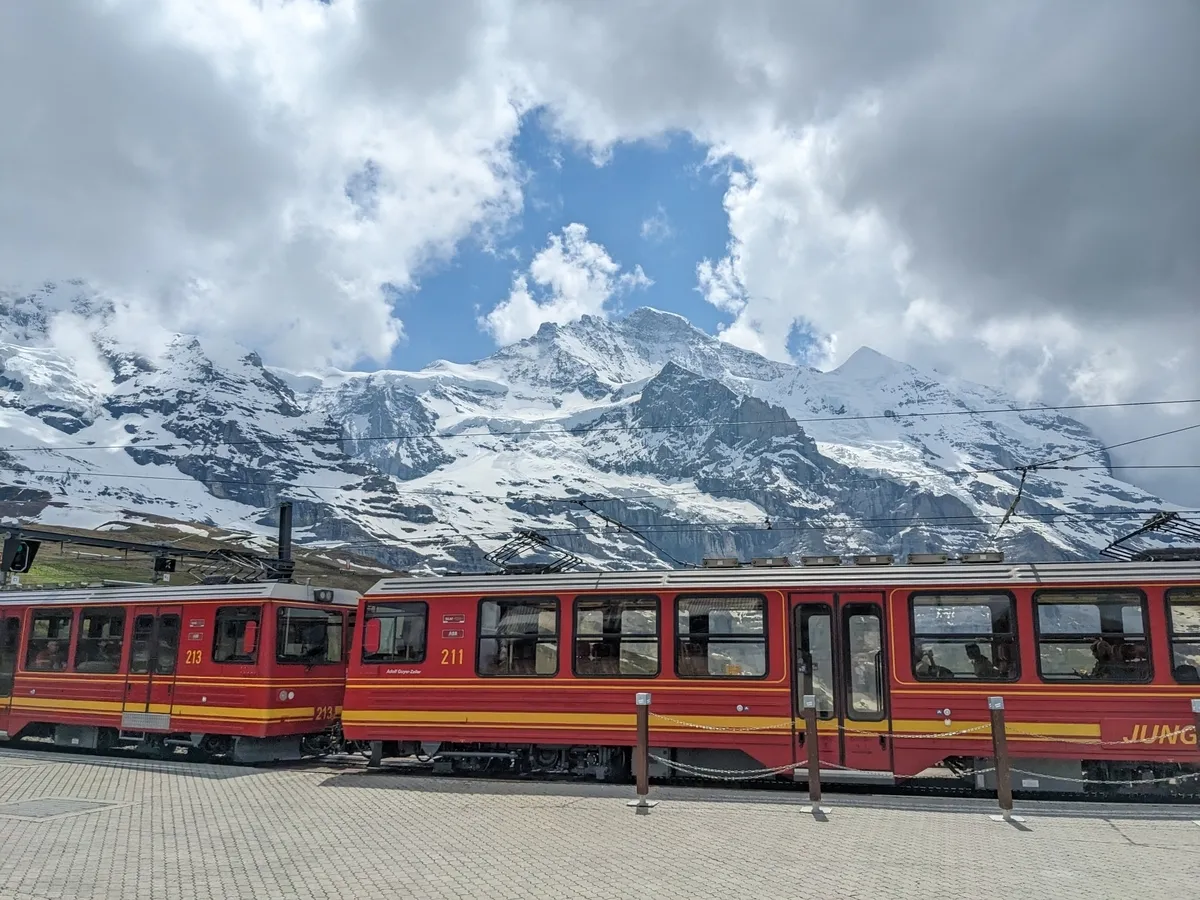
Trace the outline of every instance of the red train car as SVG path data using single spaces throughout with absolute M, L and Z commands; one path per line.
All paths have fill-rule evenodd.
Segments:
M 121 587 L 72 590 L 32 590 L 0 593 L 0 739 L 48 738 L 58 745 L 104 750 L 121 746 L 161 753 L 184 747 L 196 755 L 252 762 L 292 759 L 337 746 L 349 640 L 358 593 L 275 582 L 226 585 Z
M 1080 791 L 1116 781 L 1165 781 L 1200 772 L 1191 698 L 1200 698 L 1200 563 L 1007 564 L 988 553 L 950 561 L 933 554 L 892 566 L 890 558 L 864 557 L 852 566 L 745 567 L 675 571 L 387 579 L 362 596 L 342 723 L 346 738 L 371 743 L 376 756 L 429 755 L 443 771 L 539 771 L 625 779 L 635 738 L 634 694 L 651 691 L 652 772 L 702 774 L 775 771 L 806 780 L 802 695 L 816 695 L 822 777 L 828 780 L 895 782 L 941 766 L 990 788 L 989 697 L 1004 697 L 1010 750 L 1023 790 Z

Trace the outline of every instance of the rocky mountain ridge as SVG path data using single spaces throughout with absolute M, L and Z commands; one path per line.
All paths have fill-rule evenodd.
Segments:
M 270 537 L 278 500 L 293 500 L 299 542 L 333 544 L 397 567 L 433 571 L 489 568 L 481 557 L 521 527 L 534 527 L 594 567 L 696 564 L 703 557 L 979 549 L 998 545 L 1012 558 L 1050 560 L 1093 556 L 1112 536 L 1167 503 L 1114 476 L 1098 439 L 1081 424 L 1052 410 L 1009 411 L 1021 405 L 992 388 L 930 375 L 864 347 L 830 373 L 775 362 L 717 340 L 673 314 L 644 307 L 617 321 L 588 316 L 565 326 L 544 325 L 535 335 L 474 363 L 438 362 L 420 371 L 294 373 L 268 366 L 252 351 L 173 334 L 148 352 L 123 338 L 115 307 L 76 282 L 20 294 L 0 291 L 0 455 L 0 515 L 88 527 L 95 521 L 157 515 Z M 1043 471 L 1025 484 L 1018 516 L 995 538 L 996 525 L 1015 494 L 1018 464 L 1080 454 L 1090 469 Z

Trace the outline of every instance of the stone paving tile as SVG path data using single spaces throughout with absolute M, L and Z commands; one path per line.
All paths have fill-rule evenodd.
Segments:
M 800 812 L 801 793 L 685 789 L 653 790 L 663 802 L 645 817 L 625 807 L 631 789 L 584 785 L 538 785 L 438 779 L 334 766 L 276 770 L 34 754 L 0 751 L 0 803 L 49 797 L 102 800 L 125 805 L 42 822 L 0 818 L 0 899 L 5 900 L 127 900 L 203 900 L 355 898 L 622 898 L 764 898 L 971 898 L 985 896 L 1168 898 L 1192 896 L 1200 877 L 1200 809 L 1033 805 L 1022 827 L 990 821 L 987 802 L 829 796 L 827 822 Z

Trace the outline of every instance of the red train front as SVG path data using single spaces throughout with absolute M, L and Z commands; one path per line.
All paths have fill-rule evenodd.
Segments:
M 769 770 L 806 779 L 802 695 L 816 695 L 822 776 L 827 780 L 894 782 L 940 766 L 990 787 L 989 695 L 1005 698 L 1009 746 L 1022 790 L 1076 791 L 1123 783 L 1195 789 L 1200 763 L 1191 700 L 1200 697 L 1200 565 L 1190 562 L 1011 565 L 980 555 L 955 564 L 930 556 L 931 564 L 890 565 L 888 558 L 863 558 L 853 567 L 743 567 L 685 572 L 605 573 L 383 580 L 362 598 L 358 644 L 350 662 L 343 726 L 347 739 L 372 742 L 375 755 L 432 755 L 441 770 L 567 772 L 601 778 L 627 778 L 634 737 L 634 693 L 652 692 L 651 737 L 656 774 L 736 776 Z
M 59 745 L 103 750 L 123 746 L 156 753 L 184 747 L 195 755 L 227 758 L 240 762 L 294 759 L 337 746 L 348 647 L 358 593 L 271 582 L 229 585 L 6 592 L 0 595 L 0 739 L 47 738 Z

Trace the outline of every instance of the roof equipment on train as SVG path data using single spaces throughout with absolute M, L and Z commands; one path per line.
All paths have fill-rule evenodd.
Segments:
M 1200 525 L 1182 517 L 1176 512 L 1164 512 L 1155 514 L 1142 526 L 1114 540 L 1099 553 L 1104 556 L 1117 560 L 1142 562 L 1153 561 L 1200 561 L 1200 546 L 1178 547 L 1149 547 L 1145 546 L 1150 535 L 1200 542 Z

